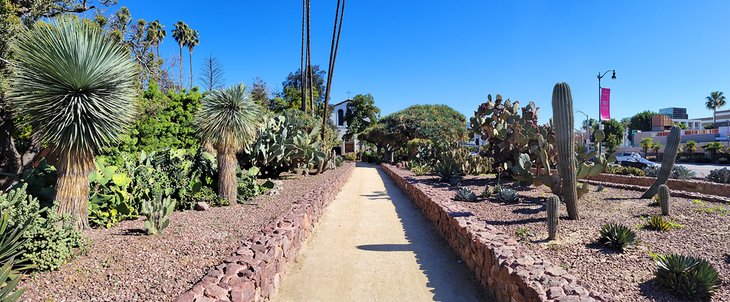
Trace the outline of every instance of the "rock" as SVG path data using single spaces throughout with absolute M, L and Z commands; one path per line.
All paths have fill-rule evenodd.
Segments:
M 197 202 L 194 207 L 195 210 L 198 211 L 206 211 L 210 210 L 211 206 L 208 203 L 204 202 Z

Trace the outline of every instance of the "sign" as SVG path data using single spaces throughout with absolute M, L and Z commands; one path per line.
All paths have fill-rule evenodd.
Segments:
M 610 114 L 610 89 L 608 88 L 601 88 L 600 99 L 600 114 L 599 118 L 601 121 L 605 120 L 609 120 L 611 119 Z

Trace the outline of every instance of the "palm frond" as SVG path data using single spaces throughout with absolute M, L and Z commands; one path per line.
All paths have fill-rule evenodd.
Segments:
M 253 101 L 252 101 L 243 84 L 239 84 L 223 90 L 216 90 L 202 100 L 201 108 L 196 115 L 196 124 L 200 131 L 200 136 L 213 144 L 218 149 L 232 149 L 235 151 L 241 150 L 244 146 L 250 144 L 256 137 L 262 114 L 260 107 Z

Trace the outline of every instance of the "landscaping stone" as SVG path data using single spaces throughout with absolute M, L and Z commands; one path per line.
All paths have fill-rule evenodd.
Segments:
M 197 202 L 194 207 L 195 210 L 198 211 L 205 211 L 210 210 L 211 207 L 208 203 L 204 202 Z

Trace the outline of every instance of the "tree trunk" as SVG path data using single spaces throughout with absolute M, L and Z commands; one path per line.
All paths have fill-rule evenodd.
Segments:
M 182 45 L 180 45 L 179 52 L 180 57 L 179 58 L 179 65 L 180 63 L 179 70 L 179 78 L 180 82 L 179 83 L 179 90 L 182 91 L 183 87 L 183 49 Z
M 219 196 L 229 201 L 231 205 L 236 204 L 237 202 L 237 185 L 236 172 L 237 160 L 234 152 L 227 150 L 218 150 L 217 159 L 218 157 L 219 181 Z
M 88 220 L 89 182 L 89 175 L 94 164 L 93 156 L 90 160 L 85 160 L 77 154 L 71 153 L 60 158 L 57 164 L 58 174 L 54 199 L 58 205 L 57 213 L 61 215 L 68 215 L 74 219 L 78 228 L 82 230 L 90 228 Z
M 306 93 L 305 76 L 305 67 L 306 55 L 305 51 L 306 45 L 306 13 L 308 0 L 303 0 L 302 15 L 302 38 L 301 51 L 300 78 L 301 104 L 301 110 L 306 113 L 307 109 L 305 98 Z
M 192 89 L 193 83 L 193 73 L 192 56 L 193 53 L 192 48 L 189 52 L 189 62 L 190 76 L 189 91 L 193 90 Z
M 10 174 L 20 175 L 22 169 L 22 158 L 17 149 L 11 134 L 14 128 L 14 124 L 10 112 L 0 106 L 0 154 L 3 154 L 3 158 L 0 162 L 0 171 Z M 7 185 L 14 181 L 14 177 L 8 178 L 0 175 L 0 192 Z

